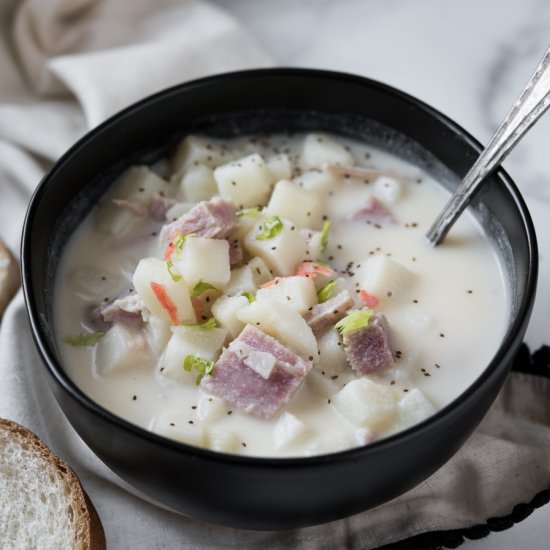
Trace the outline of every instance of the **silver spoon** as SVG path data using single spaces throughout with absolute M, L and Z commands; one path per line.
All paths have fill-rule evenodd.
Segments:
M 541 117 L 550 105 L 550 48 L 549 48 L 517 100 L 489 143 L 468 172 L 455 192 L 436 219 L 426 235 L 429 242 L 435 246 L 441 243 L 452 226 L 469 203 L 473 196 L 484 180 L 504 159 L 536 121 Z

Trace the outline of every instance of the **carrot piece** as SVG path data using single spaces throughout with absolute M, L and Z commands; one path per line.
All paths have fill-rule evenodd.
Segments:
M 276 277 L 260 285 L 260 288 L 267 288 L 276 284 L 278 284 L 278 283 L 281 278 L 282 277 Z
M 366 306 L 370 308 L 374 308 L 378 306 L 379 302 L 379 300 L 376 296 L 369 294 L 366 290 L 362 289 L 361 289 L 359 293 L 359 296 L 362 301 Z
M 179 323 L 177 316 L 177 307 L 168 295 L 165 285 L 159 284 L 155 282 L 151 282 L 150 286 L 161 305 L 167 312 L 171 320 L 174 325 L 178 325 Z
M 174 251 L 174 250 L 176 247 L 173 241 L 171 241 L 168 245 L 165 251 L 164 256 L 164 260 L 170 260 Z
M 295 271 L 295 275 L 308 275 L 314 277 L 319 274 L 330 276 L 334 273 L 333 269 L 331 267 L 315 262 L 302 262 L 297 266 Z

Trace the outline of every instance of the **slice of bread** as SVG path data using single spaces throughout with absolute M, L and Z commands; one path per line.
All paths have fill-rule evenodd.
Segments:
M 8 304 L 16 292 L 20 285 L 20 281 L 19 270 L 17 262 L 12 254 L 6 246 L 0 237 L 0 320 Z
M 31 431 L 12 421 L 0 419 L 0 546 L 4 548 L 23 549 L 31 548 L 97 550 L 106 548 L 105 536 L 98 514 L 82 487 L 74 471 L 56 455 Z

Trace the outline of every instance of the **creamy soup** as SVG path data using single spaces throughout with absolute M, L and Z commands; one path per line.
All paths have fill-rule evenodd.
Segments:
M 470 213 L 462 216 L 444 246 L 430 248 L 423 235 L 447 199 L 447 192 L 421 169 L 381 150 L 345 138 L 315 133 L 221 140 L 190 135 L 179 144 L 171 158 L 152 166 L 133 166 L 121 175 L 71 238 L 62 257 L 55 290 L 56 331 L 63 360 L 72 378 L 92 399 L 124 419 L 169 438 L 218 451 L 257 456 L 310 456 L 368 444 L 422 421 L 453 400 L 476 380 L 493 356 L 504 334 L 509 304 L 504 276 L 497 254 Z

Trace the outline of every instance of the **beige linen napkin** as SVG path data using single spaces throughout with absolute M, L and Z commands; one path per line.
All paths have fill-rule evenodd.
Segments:
M 270 60 L 234 20 L 204 2 L 171 0 L 1 0 L 0 15 L 0 233 L 14 250 L 18 249 L 23 217 L 30 195 L 47 167 L 87 130 L 127 104 L 170 85 L 211 73 L 268 65 Z M 342 521 L 288 532 L 248 532 L 206 524 L 168 512 L 135 496 L 132 490 L 93 455 L 68 424 L 49 390 L 30 335 L 22 297 L 19 293 L 8 309 L 0 327 L 0 416 L 13 419 L 32 429 L 76 470 L 103 520 L 109 548 L 333 548 L 370 548 L 429 531 L 463 528 L 485 522 L 489 517 L 509 515 L 516 504 L 531 501 L 538 492 L 550 486 L 550 427 L 550 380 L 519 373 L 513 374 L 482 426 L 449 463 L 418 487 L 390 503 Z

